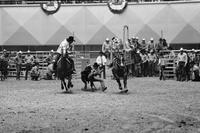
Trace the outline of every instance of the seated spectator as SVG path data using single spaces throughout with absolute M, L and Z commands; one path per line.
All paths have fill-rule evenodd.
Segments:
M 53 69 L 53 64 L 49 64 L 51 65 L 48 65 L 46 75 L 45 74 L 44 79 L 49 80 L 55 79 L 55 77 L 53 76 L 55 73 Z M 54 78 L 53 79 L 53 77 L 54 77 Z
M 199 64 L 194 64 L 193 68 L 192 69 L 192 81 L 200 81 L 200 69 Z
M 38 80 L 39 76 L 40 77 L 39 64 L 40 63 L 35 63 L 35 65 L 31 70 L 31 80 Z

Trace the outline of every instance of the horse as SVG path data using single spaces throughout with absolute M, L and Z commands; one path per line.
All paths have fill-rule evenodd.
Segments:
M 127 85 L 128 73 L 128 69 L 126 65 L 125 66 L 125 61 L 123 53 L 116 53 L 114 56 L 114 57 L 111 64 L 110 63 L 109 67 L 112 67 L 112 73 L 114 77 L 114 78 L 117 82 L 119 87 L 119 90 L 121 90 L 121 93 L 126 93 L 128 92 Z M 123 79 L 124 89 L 122 86 L 120 81 L 121 77 Z
M 93 82 L 94 81 L 89 80 L 88 75 L 91 73 L 92 67 L 89 65 L 87 66 L 86 67 L 81 73 L 81 79 L 84 84 L 84 88 L 81 90 L 87 90 L 87 84 L 90 83 L 91 91 L 94 91 L 96 88 Z
M 65 89 L 67 93 L 68 91 L 70 94 L 71 90 L 69 89 L 73 87 L 72 81 L 71 83 L 72 77 L 72 65 L 70 61 L 70 60 L 66 57 L 70 55 L 67 54 L 67 52 L 63 54 L 62 54 L 60 58 L 57 63 L 56 74 L 59 80 L 60 78 L 61 82 L 61 88 L 62 90 Z M 65 79 L 69 80 L 68 81 L 68 85 L 66 85 Z
M 1 77 L 1 81 L 5 80 L 6 78 L 7 80 L 8 70 L 8 61 L 1 59 L 0 60 L 0 67 Z

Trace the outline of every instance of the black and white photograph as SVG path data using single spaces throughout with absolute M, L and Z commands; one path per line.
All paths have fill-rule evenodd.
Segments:
M 200 133 L 200 0 L 0 0 L 0 133 Z

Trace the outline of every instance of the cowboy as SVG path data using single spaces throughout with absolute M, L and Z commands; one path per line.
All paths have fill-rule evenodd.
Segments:
M 102 51 L 106 56 L 106 58 L 110 59 L 111 46 L 111 42 L 110 42 L 109 38 L 106 38 L 106 39 L 102 46 Z
M 31 70 L 31 80 L 33 80 L 37 81 L 40 75 L 39 67 L 39 63 L 35 63 L 33 68 Z
M 23 61 L 22 55 L 22 51 L 18 51 L 20 52 L 17 52 L 17 56 L 15 57 L 14 61 L 16 65 L 16 80 L 20 80 L 20 75 Z
M 155 49 L 157 53 L 158 52 L 163 49 L 163 39 L 161 38 L 159 38 L 159 42 L 155 45 Z
M 106 70 L 105 66 L 107 61 L 105 55 L 104 57 L 102 50 L 101 52 L 100 50 L 99 55 L 96 60 L 97 64 L 99 65 L 103 72 L 103 76 L 105 80 L 106 78 Z M 100 73 L 100 77 L 101 79 L 101 75 Z
M 177 62 L 178 66 L 177 66 L 179 71 L 180 69 L 182 73 L 183 72 L 182 74 L 186 75 L 185 74 L 185 68 L 187 64 L 188 60 L 187 54 L 183 51 L 183 48 L 180 48 L 180 52 L 177 57 Z
M 159 74 L 160 72 L 159 79 L 161 80 L 165 80 L 164 70 L 165 70 L 166 63 L 166 59 L 165 59 L 163 54 L 161 51 L 158 63 L 158 65 L 160 68 Z
M 156 54 L 155 54 L 153 49 L 151 49 L 150 53 L 148 55 L 148 69 L 149 67 L 148 71 L 149 69 L 148 73 L 149 71 L 149 76 L 155 76 L 155 64 L 157 59 Z
M 27 54 L 25 57 L 25 70 L 26 68 L 25 76 L 25 80 L 27 80 L 28 74 L 28 70 L 29 72 L 32 68 L 32 67 L 34 60 L 33 56 L 30 54 L 30 49 L 29 51 L 28 49 Z
M 135 64 L 134 62 L 135 75 L 136 77 L 140 77 L 141 75 L 141 64 L 142 60 L 141 59 L 140 52 L 138 49 L 137 52 L 135 54 Z
M 54 63 L 53 68 L 55 71 L 57 67 L 57 63 L 63 53 L 65 54 L 64 56 L 69 60 L 72 65 L 72 74 L 76 74 L 75 65 L 74 67 L 74 62 L 70 56 L 69 57 L 68 53 L 73 50 L 73 46 L 75 41 L 73 36 L 69 36 L 69 37 L 63 40 L 60 44 L 57 50 L 57 56 Z
M 93 65 L 93 66 L 91 73 L 88 75 L 88 79 L 92 82 L 100 82 L 102 90 L 103 91 L 104 91 L 108 88 L 105 86 L 104 80 L 100 78 L 96 77 L 99 75 L 100 75 L 102 70 L 100 70 L 99 65 L 95 62 Z
M 112 39 L 112 47 L 111 48 L 112 52 L 116 52 L 119 51 L 120 47 L 120 43 L 118 38 L 114 37 Z
M 141 68 L 142 76 L 146 77 L 148 73 L 147 69 L 148 71 L 148 57 L 146 53 L 145 54 L 145 50 L 141 50 L 140 53 L 141 51 L 140 56 L 142 61 L 141 62 Z
M 2 59 L 4 59 L 6 55 L 7 51 L 4 49 L 1 56 L 0 57 Z
M 141 44 L 141 46 L 140 46 L 142 50 L 147 50 L 147 45 L 145 39 L 146 38 L 143 38 Z
M 148 51 L 154 50 L 155 49 L 155 45 L 154 40 L 151 36 L 150 41 L 148 45 Z

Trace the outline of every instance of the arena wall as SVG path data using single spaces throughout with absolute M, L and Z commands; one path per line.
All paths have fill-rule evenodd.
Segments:
M 77 42 L 77 49 L 81 50 L 85 50 L 85 47 L 79 47 L 83 45 L 88 47 L 88 50 L 96 50 L 96 46 L 98 45 L 98 50 L 106 37 L 112 38 L 114 36 L 121 38 L 123 37 L 123 26 L 128 24 L 129 30 L 129 37 L 137 36 L 141 39 L 144 38 L 148 41 L 152 36 L 157 41 L 162 36 L 166 38 L 167 42 L 173 45 L 194 46 L 199 48 L 200 40 L 200 2 L 172 2 L 168 3 L 146 3 L 140 4 L 130 3 L 122 14 L 113 14 L 108 8 L 107 4 L 98 4 L 62 5 L 58 12 L 52 15 L 46 15 L 41 9 L 40 5 L 30 5 L 0 6 L 0 44 L 2 47 L 23 48 L 27 48 L 36 47 L 37 51 L 38 46 L 45 49 L 47 45 L 51 48 L 55 48 L 67 35 L 74 35 Z

